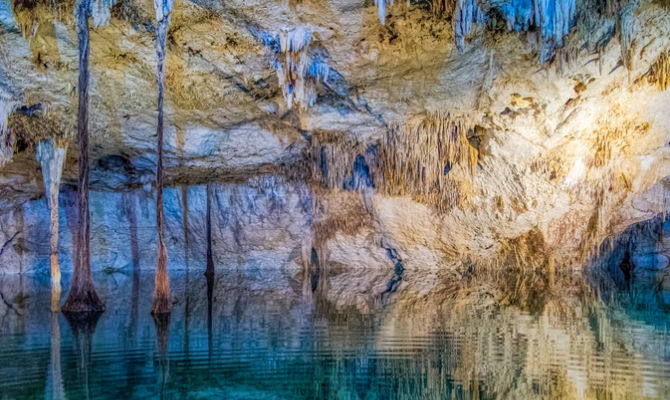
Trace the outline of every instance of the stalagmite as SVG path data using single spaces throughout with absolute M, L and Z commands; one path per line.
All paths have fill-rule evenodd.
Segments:
M 157 146 L 158 156 L 156 178 L 157 201 L 156 212 L 159 245 L 158 254 L 158 262 L 155 279 L 154 300 L 151 313 L 156 314 L 165 314 L 170 312 L 170 288 L 166 270 L 167 258 L 167 251 L 165 246 L 164 231 L 163 188 L 163 131 L 164 117 L 163 112 L 164 90 L 165 62 L 167 37 L 167 33 L 170 21 L 170 15 L 173 5 L 173 0 L 154 0 L 154 6 L 157 20 L 156 39 L 158 96 Z
M 88 69 L 89 47 L 89 33 L 88 20 L 89 4 L 88 0 L 76 0 L 74 12 L 79 44 L 78 120 L 77 125 L 77 141 L 79 145 L 79 169 L 77 193 L 78 219 L 79 227 L 77 245 L 74 252 L 74 272 L 70 292 L 62 308 L 64 312 L 102 312 L 106 308 L 96 293 L 91 277 L 89 240 L 90 242 L 89 187 L 88 133 L 88 92 L 89 74 Z
M 61 276 L 58 255 L 59 208 L 58 196 L 66 150 L 64 143 L 57 143 L 53 138 L 39 143 L 36 150 L 36 158 L 41 164 L 42 173 L 44 186 L 50 212 L 50 243 L 51 251 L 50 258 L 51 280 L 52 289 L 51 306 L 51 311 L 58 311 L 59 307 L 61 288 L 60 282 Z

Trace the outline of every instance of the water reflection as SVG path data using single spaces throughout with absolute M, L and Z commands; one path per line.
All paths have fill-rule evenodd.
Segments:
M 91 391 L 92 353 L 92 337 L 101 314 L 94 312 L 92 313 L 63 313 L 69 324 L 74 340 L 74 350 L 76 357 L 76 382 L 73 384 L 75 396 L 79 398 L 92 399 Z
M 45 399 L 58 400 L 65 399 L 65 394 L 62 380 L 61 363 L 61 346 L 59 318 L 59 314 L 55 313 L 52 313 L 51 318 L 51 327 L 50 360 L 46 382 Z
M 27 278 L 24 284 L 25 302 L 19 313 L 3 309 L 3 323 L 0 327 L 0 398 L 193 398 L 314 398 L 321 399 L 422 398 L 433 399 L 540 398 L 668 398 L 670 394 L 670 337 L 668 333 L 668 315 L 657 309 L 650 324 L 651 313 L 603 302 L 585 283 L 585 276 L 557 272 L 550 281 L 544 273 L 469 272 L 456 279 L 443 277 L 432 283 L 432 291 L 421 294 L 414 282 L 428 278 L 408 275 L 402 289 L 372 312 L 362 314 L 356 304 L 364 291 L 339 294 L 337 308 L 331 300 L 333 292 L 305 300 L 301 279 L 263 270 L 253 280 L 237 269 L 218 268 L 215 276 L 185 279 L 184 273 L 171 273 L 175 303 L 170 319 L 153 319 L 149 314 L 152 287 L 145 285 L 133 289 L 134 274 L 99 274 L 95 279 L 108 302 L 108 311 L 97 320 L 73 321 L 58 327 L 58 318 L 49 312 L 49 283 Z M 0 291 L 9 297 L 18 285 L 18 277 L 0 277 Z M 141 274 L 140 281 L 151 282 L 151 273 Z M 141 312 L 133 314 L 133 301 Z
M 165 399 L 167 395 L 167 387 L 169 376 L 169 362 L 168 353 L 169 331 L 170 314 L 154 314 L 153 316 L 155 328 L 157 348 L 158 353 L 155 361 L 155 365 L 158 373 L 160 399 Z

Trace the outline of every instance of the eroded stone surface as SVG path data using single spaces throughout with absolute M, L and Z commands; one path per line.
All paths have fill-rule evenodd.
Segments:
M 166 156 L 168 191 L 166 213 L 173 214 L 172 237 L 183 236 L 179 185 L 201 184 L 213 177 L 242 182 L 250 176 L 269 173 L 283 176 L 310 175 L 314 143 L 335 146 L 337 156 L 329 170 L 351 170 L 356 155 L 373 145 L 382 145 L 388 130 L 447 113 L 473 126 L 469 142 L 478 149 L 477 170 L 468 180 L 469 192 L 455 208 L 438 214 L 431 203 L 411 196 L 367 195 L 367 211 L 372 219 L 368 230 L 377 243 L 390 239 L 409 270 L 427 266 L 445 268 L 464 256 L 487 257 L 519 246 L 519 240 L 535 244 L 526 248 L 552 255 L 568 264 L 581 262 L 584 255 L 604 238 L 622 232 L 628 225 L 668 211 L 670 163 L 670 94 L 647 80 L 648 70 L 669 50 L 670 12 L 659 3 L 643 1 L 634 12 L 630 70 L 622 66 L 621 42 L 610 30 L 616 18 L 591 20 L 579 12 L 586 2 L 578 2 L 578 20 L 551 62 L 541 65 L 531 34 L 489 28 L 476 31 L 460 52 L 456 49 L 448 16 L 436 17 L 422 2 L 388 8 L 385 27 L 378 24 L 375 6 L 356 0 L 292 1 L 175 2 L 168 42 L 166 85 Z M 113 8 L 109 25 L 91 28 L 91 70 L 92 216 L 94 241 L 117 235 L 108 227 L 123 219 L 122 196 L 133 198 L 147 223 L 141 242 L 151 247 L 151 187 L 155 166 L 156 95 L 153 9 L 150 3 L 123 0 Z M 9 270 L 39 270 L 40 261 L 17 261 L 48 239 L 18 226 L 37 227 L 49 214 L 43 213 L 41 175 L 29 139 L 54 133 L 71 139 L 75 122 L 77 65 L 76 36 L 67 6 L 60 15 L 43 8 L 28 14 L 13 12 L 13 2 L 0 1 L 0 77 L 0 94 L 17 103 L 10 122 L 19 141 L 13 161 L 0 168 L 0 206 L 3 222 L 1 243 L 8 243 Z M 288 109 L 277 80 L 275 64 L 279 32 L 300 26 L 312 34 L 306 52 L 329 66 L 328 78 L 315 84 L 318 96 L 313 107 Z M 329 237 L 331 254 L 348 254 L 355 265 L 356 235 L 349 233 L 345 244 Z M 105 253 L 112 247 L 98 243 L 100 255 L 94 266 L 124 267 L 128 260 Z M 75 183 L 76 147 L 70 141 L 63 182 Z M 262 230 L 256 241 L 275 241 L 285 258 L 295 246 Z M 36 104 L 42 105 L 40 129 L 16 122 L 30 116 Z M 24 35 L 20 27 L 32 17 L 40 20 L 34 34 Z M 384 257 L 376 254 L 382 246 L 373 245 L 365 259 L 378 266 Z M 245 241 L 231 234 L 221 236 L 219 246 Z M 194 212 L 202 212 L 203 195 L 193 193 Z M 606 44 L 594 51 L 596 38 L 605 38 Z M 304 219 L 287 208 L 285 218 Z M 335 198 L 345 182 L 334 182 Z M 228 211 L 217 205 L 217 216 Z

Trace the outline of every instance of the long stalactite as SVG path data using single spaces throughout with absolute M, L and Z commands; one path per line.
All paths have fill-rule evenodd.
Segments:
M 50 269 L 52 290 L 51 303 L 51 310 L 55 312 L 59 310 L 59 306 L 61 291 L 61 275 L 59 261 L 58 247 L 59 235 L 59 203 L 58 199 L 64 161 L 66 153 L 66 148 L 64 142 L 52 139 L 39 142 L 36 151 L 36 156 L 41 165 L 44 186 L 50 212 Z

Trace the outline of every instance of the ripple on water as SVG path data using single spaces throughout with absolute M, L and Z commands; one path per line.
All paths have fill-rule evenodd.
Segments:
M 27 278 L 24 289 L 9 277 L 0 281 L 2 292 L 23 290 L 27 296 L 24 306 L 16 311 L 3 308 L 0 323 L 0 399 L 67 398 L 119 399 L 124 398 L 236 398 L 245 399 L 310 398 L 324 399 L 451 398 L 622 398 L 631 397 L 670 398 L 670 339 L 665 324 L 652 325 L 600 305 L 567 316 L 535 315 L 512 308 L 477 307 L 462 310 L 440 301 L 440 307 L 424 303 L 390 303 L 373 315 L 317 307 L 302 299 L 300 294 L 267 286 L 250 290 L 237 280 L 230 286 L 225 271 L 217 282 L 210 322 L 204 285 L 196 279 L 186 288 L 180 274 L 172 274 L 173 292 L 176 301 L 167 330 L 157 330 L 149 313 L 152 286 L 143 283 L 132 299 L 131 277 L 125 282 L 102 275 L 95 278 L 108 306 L 92 333 L 74 331 L 64 316 L 58 314 L 53 321 L 49 308 L 49 293 L 47 284 Z M 140 282 L 151 282 L 151 276 L 143 276 Z

